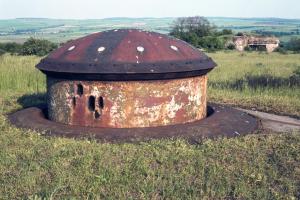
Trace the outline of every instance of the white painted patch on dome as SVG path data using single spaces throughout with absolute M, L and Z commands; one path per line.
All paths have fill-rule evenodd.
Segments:
M 74 46 L 69 47 L 68 50 L 69 51 L 70 51 L 74 50 L 76 46 L 72 45 Z
M 169 47 L 175 51 L 178 51 L 178 48 L 176 46 L 172 45 Z
M 105 49 L 105 47 L 101 46 L 103 47 L 99 47 L 97 51 L 100 53 L 104 51 Z
M 137 47 L 137 51 L 141 53 L 144 52 L 145 49 L 143 48 L 145 47 L 139 46 Z

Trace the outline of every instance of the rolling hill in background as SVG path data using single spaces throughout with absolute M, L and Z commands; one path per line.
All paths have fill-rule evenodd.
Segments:
M 0 20 L 0 42 L 23 42 L 30 37 L 42 38 L 50 40 L 54 42 L 64 42 L 68 40 L 92 33 L 110 29 L 129 28 L 138 28 L 147 30 L 151 30 L 163 33 L 167 33 L 170 31 L 170 27 L 175 18 L 116 18 L 96 19 L 76 20 L 37 18 L 20 18 L 14 19 Z M 220 29 L 231 29 L 235 32 L 251 32 L 257 34 L 274 35 L 280 38 L 284 42 L 290 39 L 291 37 L 296 36 L 300 37 L 300 19 L 259 18 L 233 18 L 212 17 L 207 18 Z

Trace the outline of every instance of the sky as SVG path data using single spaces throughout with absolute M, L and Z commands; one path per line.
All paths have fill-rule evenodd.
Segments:
M 167 0 L 82 0 L 0 0 L 0 19 L 21 18 L 25 17 L 42 18 L 71 19 L 97 19 L 113 17 L 172 17 L 193 16 L 197 15 L 209 17 L 243 17 L 247 18 L 256 17 L 296 18 L 300 20 L 300 0 Z

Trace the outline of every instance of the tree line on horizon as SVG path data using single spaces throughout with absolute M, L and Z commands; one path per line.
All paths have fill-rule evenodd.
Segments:
M 48 54 L 52 51 L 56 49 L 59 45 L 48 40 L 42 39 L 30 38 L 22 44 L 16 43 L 17 42 L 0 43 L 0 55 L 2 55 L 6 53 L 9 53 L 13 55 L 29 55 L 44 56 Z
M 207 18 L 199 16 L 195 16 L 193 17 L 184 17 L 176 19 L 171 27 L 170 35 L 185 41 L 195 46 L 195 47 L 204 49 L 208 51 L 226 50 L 234 50 L 235 46 L 232 42 L 233 36 L 237 36 L 244 35 L 243 33 L 238 33 L 234 34 L 234 32 L 230 29 L 224 29 L 220 31 L 218 29 L 215 25 L 210 22 Z M 284 53 L 288 51 L 300 52 L 300 38 L 291 38 L 290 41 L 284 44 L 281 44 L 280 48 L 277 49 L 278 52 Z M 251 49 L 246 48 L 249 52 Z M 270 36 L 268 35 L 262 35 L 265 36 Z
M 211 52 L 221 50 L 234 50 L 235 48 L 234 44 L 232 43 L 232 39 L 235 34 L 232 30 L 228 29 L 218 30 L 217 26 L 211 23 L 207 18 L 198 16 L 188 17 L 177 18 L 173 23 L 171 27 L 170 35 L 185 41 L 198 48 L 200 48 Z M 48 54 L 52 51 L 60 46 L 61 44 L 54 43 L 48 40 L 42 39 L 30 38 L 22 44 L 20 44 L 13 42 L 4 43 L 0 43 L 0 56 L 6 53 L 9 53 L 15 55 L 31 55 L 44 56 Z M 292 38 L 289 42 L 280 46 L 277 51 L 285 54 L 287 50 L 288 51 L 300 52 L 300 38 Z M 241 34 L 240 32 L 235 35 Z
M 224 49 L 228 40 L 232 39 L 233 31 L 229 29 L 225 29 L 221 31 L 218 31 L 217 27 L 209 22 L 209 20 L 203 17 L 196 16 L 194 17 L 185 17 L 177 18 L 172 25 L 170 35 L 183 40 L 193 45 L 198 48 L 206 49 L 211 51 Z M 234 49 L 231 45 L 229 48 Z

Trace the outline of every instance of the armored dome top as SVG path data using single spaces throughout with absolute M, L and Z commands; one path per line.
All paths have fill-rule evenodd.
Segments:
M 53 52 L 47 57 L 42 60 L 36 67 L 49 76 L 55 76 L 68 79 L 99 80 L 117 81 L 118 80 L 147 80 L 168 79 L 189 77 L 202 75 L 207 73 L 217 65 L 202 52 L 183 41 L 158 33 L 132 29 L 119 29 L 96 33 L 68 42 Z

